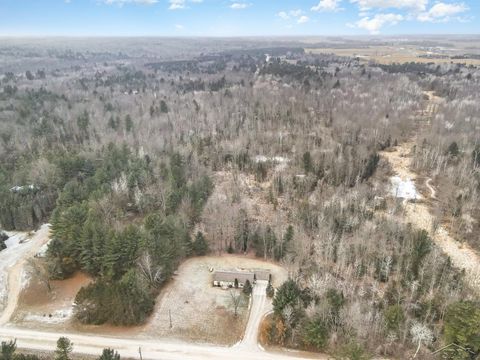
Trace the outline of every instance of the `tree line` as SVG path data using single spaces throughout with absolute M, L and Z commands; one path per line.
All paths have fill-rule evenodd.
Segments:
M 57 341 L 57 346 L 54 351 L 54 355 L 53 357 L 41 355 L 37 355 L 30 353 L 25 354 L 17 351 L 17 344 L 16 340 L 6 341 L 1 341 L 0 358 L 2 360 L 44 360 L 48 359 L 57 360 L 69 360 L 73 358 L 72 354 L 74 349 L 74 345 L 67 337 L 60 337 Z M 106 347 L 98 358 L 97 356 L 97 360 L 120 360 L 121 358 L 117 351 Z

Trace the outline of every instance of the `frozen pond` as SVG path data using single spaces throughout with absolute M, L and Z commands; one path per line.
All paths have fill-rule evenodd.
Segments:
M 394 176 L 390 178 L 391 186 L 391 194 L 396 197 L 403 198 L 407 200 L 416 199 L 420 199 L 421 197 L 417 190 L 414 182 L 410 179 L 403 180 L 398 176 Z

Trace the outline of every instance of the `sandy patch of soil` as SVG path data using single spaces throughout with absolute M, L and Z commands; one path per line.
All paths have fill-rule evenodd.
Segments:
M 48 329 L 65 330 L 70 328 L 73 322 L 72 316 L 74 299 L 80 288 L 89 284 L 92 280 L 87 275 L 80 273 L 76 273 L 72 278 L 65 280 L 51 282 L 52 291 L 50 293 L 45 285 L 40 282 L 37 278 L 33 277 L 25 288 L 21 292 L 17 308 L 12 319 L 15 324 L 24 327 L 28 328 L 32 327 L 44 329 Z
M 415 138 L 410 141 L 403 143 L 398 146 L 386 151 L 380 153 L 388 162 L 391 166 L 393 171 L 398 177 L 404 181 L 411 179 L 423 192 L 427 201 L 404 201 L 404 220 L 418 228 L 427 230 L 434 241 L 451 259 L 454 266 L 465 270 L 467 283 L 477 292 L 480 293 L 480 256 L 471 248 L 467 244 L 456 241 L 448 231 L 446 223 L 434 230 L 434 216 L 431 212 L 431 204 L 437 195 L 428 177 L 427 179 L 419 177 L 416 173 L 411 170 L 412 160 L 412 150 L 415 145 Z M 429 97 L 425 109 L 424 120 L 428 121 L 430 117 L 434 115 L 437 105 L 444 100 L 437 96 L 432 91 L 424 93 Z
M 440 226 L 433 234 L 433 226 L 434 218 L 427 203 L 419 202 L 412 202 L 404 201 L 405 210 L 404 214 L 406 222 L 413 224 L 415 227 L 427 230 L 434 241 L 451 259 L 453 264 L 460 269 L 465 269 L 466 273 L 467 281 L 477 292 L 480 292 L 480 257 L 467 245 L 456 241 L 448 232 L 444 226 Z M 417 181 L 417 174 L 410 170 L 411 162 L 412 158 L 410 153 L 414 143 L 408 142 L 398 146 L 391 151 L 386 151 L 381 153 L 383 157 L 387 159 L 395 173 L 402 179 L 412 179 L 412 181 Z M 431 192 L 428 196 L 432 196 Z

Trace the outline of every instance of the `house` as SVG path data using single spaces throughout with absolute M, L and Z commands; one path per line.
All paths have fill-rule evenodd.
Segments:
M 236 282 L 239 288 L 243 288 L 247 280 L 253 285 L 257 280 L 269 281 L 271 276 L 270 274 L 270 270 L 262 269 L 256 269 L 254 270 L 223 270 L 215 271 L 213 275 L 213 286 L 223 287 L 224 288 L 230 287 L 235 287 Z
M 255 269 L 254 272 L 255 277 L 255 281 L 259 280 L 264 281 L 270 281 L 271 279 L 271 274 L 270 270 L 266 269 Z
M 216 271 L 213 275 L 213 286 L 224 287 L 235 287 L 235 283 L 237 282 L 239 288 L 243 288 L 247 280 L 253 285 L 255 279 L 255 275 L 253 272 L 245 271 Z

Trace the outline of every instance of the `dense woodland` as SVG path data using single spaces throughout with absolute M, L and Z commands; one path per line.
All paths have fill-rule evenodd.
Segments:
M 265 343 L 326 352 L 343 359 L 369 359 L 372 355 L 428 358 L 435 349 L 454 343 L 440 355 L 448 359 L 473 359 L 480 354 L 480 301 L 455 267 L 432 241 L 427 229 L 417 229 L 402 221 L 402 201 L 387 199 L 390 169 L 378 153 L 410 138 L 420 130 L 413 153 L 415 170 L 433 177 L 438 187 L 437 217 L 439 222 L 446 222 L 459 239 L 480 250 L 479 234 L 480 148 L 480 69 L 454 64 L 365 64 L 354 58 L 306 54 L 300 46 L 272 46 L 260 45 L 207 53 L 195 48 L 177 59 L 106 52 L 52 50 L 33 54 L 28 46 L 12 47 L 10 51 L 32 59 L 0 75 L 0 222 L 4 230 L 29 230 L 50 221 L 53 235 L 44 264 L 52 278 L 64 279 L 81 270 L 96 280 L 77 294 L 75 316 L 80 322 L 92 324 L 134 325 L 146 320 L 162 287 L 185 257 L 207 253 L 250 253 L 279 262 L 289 269 L 290 279 L 275 292 L 273 315 L 262 325 L 261 338 Z M 425 91 L 433 91 L 444 100 L 427 128 L 419 129 L 416 122 L 425 105 Z

